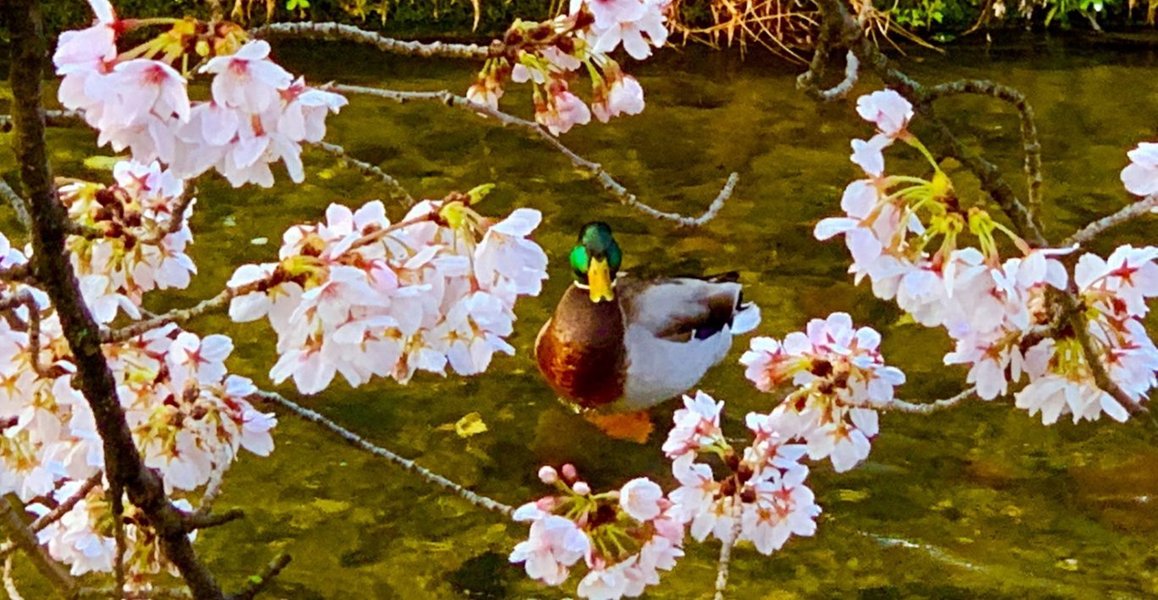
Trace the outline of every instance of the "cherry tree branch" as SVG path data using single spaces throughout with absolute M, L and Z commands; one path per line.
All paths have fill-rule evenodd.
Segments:
M 174 309 L 162 314 L 116 329 L 101 328 L 100 337 L 102 343 L 112 343 L 124 341 L 170 323 L 182 323 L 204 314 L 225 308 L 233 298 L 262 290 L 264 286 L 268 285 L 268 281 L 262 279 L 233 288 L 228 287 L 213 297 L 202 301 L 188 308 Z
M 68 127 L 84 124 L 83 117 L 81 113 L 77 111 L 65 110 L 44 110 L 45 124 L 50 127 Z M 12 115 L 0 114 L 0 133 L 8 133 L 12 131 L 14 125 Z
M 1086 244 L 1106 230 L 1129 221 L 1149 214 L 1158 209 L 1158 194 L 1154 194 L 1127 206 L 1112 214 L 1092 222 L 1088 224 L 1065 240 L 1062 244 L 1063 247 L 1068 246 Z
M 352 156 L 340 145 L 322 141 L 314 145 L 368 175 L 377 178 L 386 184 L 391 198 L 398 198 L 404 201 L 407 206 L 415 205 L 415 200 L 398 180 L 377 166 Z
M 732 525 L 730 541 L 722 541 L 717 567 L 717 575 L 715 583 L 715 589 L 714 600 L 724 600 L 724 596 L 728 583 L 731 554 L 742 528 L 742 520 L 737 516 Z
M 11 572 L 12 566 L 12 558 L 9 557 L 4 560 L 3 571 L 3 581 L 5 592 L 7 593 L 9 600 L 24 600 L 16 586 Z
M 884 410 L 894 411 L 915 414 L 931 414 L 938 411 L 954 407 L 966 400 L 976 395 L 976 388 L 972 386 L 951 397 L 937 400 L 932 402 L 914 403 L 896 399 L 884 407 Z
M 49 525 L 57 521 L 70 511 L 82 500 L 86 497 L 91 490 L 101 483 L 104 474 L 99 472 L 86 480 L 76 492 L 47 513 L 41 516 L 32 523 L 32 531 L 39 532 Z
M 4 181 L 0 179 L 0 194 L 4 199 L 13 209 L 25 230 L 30 230 L 32 226 L 30 214 L 29 216 L 27 201 L 18 194 Z
M 603 188 L 614 196 L 623 204 L 658 219 L 670 221 L 685 227 L 702 226 L 715 217 L 730 197 L 739 178 L 738 173 L 732 173 L 719 193 L 702 214 L 694 217 L 658 210 L 644 203 L 611 176 L 602 166 L 579 155 L 565 145 L 557 138 L 537 123 L 511 115 L 484 104 L 473 102 L 465 97 L 457 95 L 445 90 L 428 92 L 401 91 L 342 84 L 332 84 L 327 88 L 338 93 L 368 95 L 403 103 L 414 101 L 438 103 L 470 111 L 493 119 L 503 126 L 514 126 L 532 134 L 567 157 L 575 168 L 591 174 Z
M 1026 97 L 1017 89 L 986 80 L 961 80 L 937 85 L 925 90 L 924 100 L 930 103 L 943 97 L 962 94 L 976 94 L 992 97 L 1008 103 L 1018 110 L 1024 158 L 1024 169 L 1027 185 L 1027 197 L 1028 207 L 1031 213 L 1040 209 L 1043 180 L 1041 169 L 1041 147 L 1036 126 L 1034 112 Z
M 854 52 L 849 50 L 846 55 L 845 78 L 829 89 L 821 89 L 813 80 L 815 70 L 811 68 L 797 78 L 797 87 L 809 95 L 821 101 L 829 102 L 845 98 L 856 84 L 859 76 L 859 60 Z M 822 56 L 819 52 L 813 56 Z
M 353 446 L 385 460 L 433 484 L 458 496 L 473 505 L 502 515 L 509 518 L 514 509 L 510 506 L 472 491 L 444 477 L 425 468 L 413 461 L 372 443 L 317 412 L 302 406 L 274 392 L 260 391 L 255 394 L 256 398 L 285 409 L 299 417 L 319 425 L 337 435 Z
M 459 44 L 438 42 L 424 43 L 394 39 L 349 25 L 330 22 L 315 23 L 311 22 L 297 22 L 295 23 L 273 23 L 250 30 L 250 35 L 261 38 L 278 37 L 288 37 L 295 40 L 304 39 L 314 39 L 330 41 L 349 41 L 371 45 L 381 51 L 406 56 L 428 58 L 432 57 L 483 60 L 502 53 L 502 42 L 497 40 L 488 47 L 471 44 Z

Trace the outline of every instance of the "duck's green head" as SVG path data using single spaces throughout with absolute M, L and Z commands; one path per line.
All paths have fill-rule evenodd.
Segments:
M 590 298 L 593 302 L 609 301 L 614 299 L 613 282 L 622 262 L 622 251 L 612 235 L 610 226 L 602 222 L 592 222 L 581 227 L 577 244 L 570 254 L 570 262 L 576 282 L 581 286 L 589 290 Z

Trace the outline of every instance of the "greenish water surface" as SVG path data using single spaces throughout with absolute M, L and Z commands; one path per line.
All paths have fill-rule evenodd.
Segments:
M 535 335 L 569 281 L 564 258 L 579 225 L 594 218 L 609 221 L 617 231 L 629 271 L 699 273 L 737 270 L 765 316 L 758 333 L 778 337 L 834 310 L 884 333 L 884 356 L 909 374 L 901 396 L 918 401 L 954 395 L 964 384 L 964 370 L 941 365 L 950 342 L 942 332 L 899 323 L 899 311 L 851 283 L 843 244 L 813 241 L 812 225 L 837 211 L 840 191 L 858 172 L 848 161 L 850 137 L 872 134 L 847 101 L 820 106 L 794 89 L 796 68 L 686 48 L 628 68 L 642 80 L 649 104 L 643 115 L 576 129 L 562 138 L 657 208 L 698 214 L 732 170 L 740 172 L 740 184 L 718 217 L 703 229 L 677 229 L 615 203 L 553 151 L 518 132 L 436 105 L 399 105 L 358 97 L 332 122 L 330 139 L 397 177 L 416 196 L 435 197 L 490 181 L 499 184 L 481 211 L 496 215 L 520 205 L 539 208 L 546 218 L 536 237 L 553 260 L 544 295 L 519 304 L 513 358 L 497 358 L 488 374 L 472 378 L 421 376 L 406 387 L 382 380 L 353 391 L 341 383 L 301 402 L 372 440 L 489 496 L 515 506 L 546 491 L 534 476 L 538 465 L 573 462 L 596 489 L 608 489 L 643 473 L 671 485 L 669 465 L 659 451 L 675 402 L 653 411 L 660 430 L 646 446 L 609 440 L 559 406 L 534 367 L 530 352 Z M 1003 400 L 971 403 L 931 416 L 886 414 L 867 463 L 838 476 L 827 463 L 815 465 L 810 481 L 824 510 L 815 538 L 793 540 L 771 558 L 741 546 L 732 560 L 731 598 L 1137 598 L 1158 596 L 1158 425 L 1150 418 L 1047 427 Z M 270 596 L 289 598 L 563 598 L 573 588 L 543 588 L 505 558 L 527 530 L 458 500 L 290 415 L 281 415 L 274 455 L 264 460 L 247 454 L 229 473 L 219 507 L 243 506 L 247 519 L 202 533 L 197 545 L 221 580 L 238 583 L 279 550 L 294 555 Z M 902 64 L 924 82 L 986 77 L 1021 88 L 1037 110 L 1043 147 L 1048 232 L 1054 240 L 1130 201 L 1117 178 L 1127 149 L 1158 134 L 1158 55 L 1093 52 L 1074 47 L 1021 43 L 1007 47 L 954 49 L 947 55 L 905 57 Z M 237 261 L 272 261 L 282 231 L 295 222 L 319 220 L 329 202 L 359 204 L 386 195 L 384 187 L 318 153 L 308 153 L 306 185 L 233 191 L 214 179 L 203 182 L 194 222 L 194 257 L 201 272 L 190 291 L 154 298 L 155 308 L 184 305 L 219 291 Z M 473 75 L 471 64 L 386 57 L 360 47 L 281 45 L 274 51 L 289 68 L 310 78 L 414 90 L 465 90 Z M 941 114 L 1017 179 L 1020 163 L 1017 119 L 1005 105 L 969 97 L 943 102 Z M 725 430 L 742 439 L 745 412 L 770 409 L 774 397 L 756 393 L 735 361 L 747 341 L 738 339 L 731 357 L 702 380 L 702 388 L 727 402 Z M 274 338 L 265 324 L 236 328 L 217 315 L 189 325 L 203 334 L 226 328 L 238 344 L 230 367 L 268 388 Z M 688 541 L 687 556 L 648 598 L 710 598 L 719 546 Z M 91 152 L 92 133 L 54 132 L 55 158 L 61 173 Z M 465 440 L 443 426 L 478 411 L 490 430 Z M 1115 239 L 1139 244 L 1157 241 L 1153 219 L 1115 231 Z M 920 174 L 920 157 L 899 147 L 889 155 L 890 171 Z M 513 85 L 503 105 L 526 115 L 530 90 Z M 958 190 L 976 197 L 976 181 L 950 164 Z

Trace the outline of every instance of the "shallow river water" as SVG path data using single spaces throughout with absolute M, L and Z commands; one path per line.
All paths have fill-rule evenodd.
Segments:
M 670 485 L 670 467 L 659 451 L 675 402 L 653 411 L 660 430 L 646 446 L 610 440 L 562 408 L 539 377 L 530 354 L 535 335 L 569 281 L 564 259 L 580 223 L 601 218 L 616 228 L 628 270 L 661 273 L 740 271 L 748 296 L 764 308 L 760 334 L 780 336 L 834 310 L 883 331 L 885 358 L 909 374 L 902 397 L 923 401 L 955 394 L 964 384 L 964 371 L 940 363 L 950 344 L 942 333 L 902 323 L 898 310 L 851 283 L 842 243 L 818 244 L 810 234 L 816 221 L 837 211 L 840 191 L 857 173 L 848 160 L 850 137 L 871 135 L 848 101 L 820 106 L 794 89 L 797 67 L 690 48 L 668 52 L 647 65 L 627 67 L 643 82 L 649 104 L 643 115 L 579 128 L 562 139 L 658 208 L 698 214 L 734 169 L 742 179 L 717 219 L 701 229 L 677 229 L 617 204 L 555 152 L 523 134 L 438 105 L 399 105 L 358 97 L 332 123 L 330 139 L 395 176 L 417 196 L 436 197 L 487 182 L 499 184 L 481 211 L 496 215 L 519 205 L 539 208 L 546 218 L 537 236 L 553 261 L 543 296 L 520 303 L 512 357 L 497 358 L 489 372 L 476 378 L 418 376 L 408 387 L 380 381 L 353 391 L 341 383 L 301 402 L 384 446 L 507 504 L 520 504 L 546 491 L 534 476 L 538 465 L 573 462 L 598 490 L 645 473 Z M 867 463 L 838 476 L 827 463 L 815 465 L 810 481 L 824 510 L 815 538 L 794 539 L 770 558 L 740 546 L 732 562 L 731 598 L 1137 598 L 1158 595 L 1158 424 L 1150 418 L 1047 427 L 1003 400 L 971 403 L 930 416 L 887 414 Z M 456 499 L 290 415 L 281 415 L 274 454 L 266 460 L 247 455 L 230 471 L 219 506 L 245 508 L 247 519 L 202 533 L 197 545 L 223 581 L 238 582 L 280 549 L 294 555 L 271 598 L 562 598 L 567 592 L 531 583 L 505 556 L 526 531 Z M 1128 147 L 1158 136 L 1158 54 L 1104 52 L 1038 40 L 1036 44 L 952 49 L 948 54 L 903 57 L 905 68 L 925 82 L 987 77 L 1022 89 L 1037 110 L 1043 147 L 1048 232 L 1053 240 L 1129 201 L 1118 179 Z M 331 201 L 359 204 L 386 195 L 384 187 L 316 152 L 307 155 L 307 185 L 233 191 L 214 181 L 204 182 L 194 221 L 194 257 L 201 272 L 191 290 L 154 299 L 154 308 L 183 305 L 219 291 L 236 261 L 271 261 L 283 230 L 294 222 L 317 220 Z M 415 90 L 465 90 L 472 77 L 471 64 L 396 58 L 349 46 L 282 45 L 274 49 L 286 66 L 311 78 Z M 981 144 L 1021 188 L 1017 119 L 1005 106 L 980 99 L 954 99 L 939 109 L 970 143 Z M 702 388 L 727 401 L 725 430 L 741 438 L 746 411 L 769 409 L 772 397 L 756 393 L 735 363 L 747 339 L 738 339 L 731 357 L 702 380 Z M 236 329 L 216 315 L 190 324 L 199 333 L 226 326 L 238 345 L 230 366 L 268 388 L 274 341 L 265 325 Z M 718 545 L 689 543 L 688 555 L 648 598 L 705 598 L 712 593 Z M 93 134 L 79 131 L 53 133 L 58 173 L 90 153 Z M 1138 244 L 1158 241 L 1153 220 L 1116 231 L 1116 239 Z M 453 422 L 478 411 L 489 431 L 465 440 L 454 433 Z M 530 91 L 515 85 L 503 105 L 527 113 Z M 963 194 L 976 196 L 976 182 L 951 164 L 948 171 Z M 919 156 L 901 150 L 888 159 L 919 173 Z

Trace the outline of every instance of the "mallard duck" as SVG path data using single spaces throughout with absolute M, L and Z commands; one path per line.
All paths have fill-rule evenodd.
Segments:
M 735 273 L 705 278 L 676 277 L 641 281 L 619 272 L 623 256 L 608 224 L 596 221 L 583 226 L 569 260 L 574 279 L 536 339 L 535 354 L 540 371 L 561 399 L 613 436 L 644 441 L 651 427 L 645 410 L 688 391 L 729 352 L 733 335 L 752 331 L 760 321 L 758 306 L 745 302 Z

